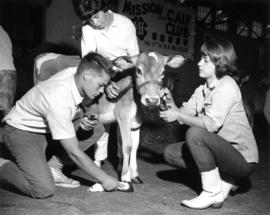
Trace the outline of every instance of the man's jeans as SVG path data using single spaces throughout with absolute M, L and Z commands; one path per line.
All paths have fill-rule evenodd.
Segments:
M 55 187 L 54 180 L 48 165 L 45 153 L 49 142 L 51 142 L 51 138 L 50 135 L 40 134 L 24 131 L 5 124 L 3 131 L 3 136 L 5 144 L 5 148 L 9 155 L 5 154 L 11 162 L 5 163 L 0 169 L 0 180 L 18 189 L 23 194 L 36 198 L 45 198 L 50 196 L 54 193 Z M 93 132 L 95 134 L 82 141 L 79 141 L 79 145 L 82 150 L 85 150 L 95 143 L 102 135 L 104 131 L 104 126 L 100 123 L 98 123 Z M 59 142 L 53 141 L 53 144 L 60 144 Z
M 174 166 L 182 168 L 186 168 L 194 170 L 201 172 L 209 171 L 213 169 L 217 166 L 222 175 L 227 178 L 233 179 L 237 179 L 244 178 L 250 175 L 254 169 L 256 165 L 255 163 L 248 163 L 238 150 L 234 148 L 231 143 L 214 133 L 209 132 L 205 129 L 197 127 L 192 127 L 187 130 L 186 136 L 186 142 L 180 142 L 169 145 L 165 148 L 164 155 L 165 160 L 170 164 Z

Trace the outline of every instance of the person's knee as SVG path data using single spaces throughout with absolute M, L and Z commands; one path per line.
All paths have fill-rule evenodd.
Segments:
M 165 161 L 169 164 L 175 167 L 180 168 L 186 169 L 187 168 L 185 158 L 184 160 L 183 153 L 183 148 L 185 148 L 185 142 L 176 142 L 178 143 L 174 143 L 167 146 L 164 150 L 163 156 Z
M 33 188 L 30 188 L 30 195 L 32 198 L 39 199 L 44 199 L 49 197 L 53 195 L 55 191 L 55 185 L 54 183 L 50 183 L 46 182 L 47 183 L 42 182 L 44 183 L 31 187 Z
M 189 145 L 194 143 L 198 143 L 201 141 L 199 141 L 204 135 L 205 129 L 203 128 L 197 127 L 193 126 L 195 127 L 191 127 L 187 130 L 186 135 L 186 139 L 187 145 Z
M 171 152 L 171 147 L 169 144 L 164 150 L 163 156 L 165 161 L 170 164 L 171 164 L 172 153 Z
M 165 147 L 163 155 L 165 161 L 169 164 L 173 165 L 175 164 L 175 160 L 178 159 L 180 159 L 180 157 L 176 156 L 179 154 L 176 144 L 178 143 L 173 143 L 175 144 L 171 144 L 166 147 Z

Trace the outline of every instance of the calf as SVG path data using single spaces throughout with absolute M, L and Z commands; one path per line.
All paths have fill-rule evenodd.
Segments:
M 184 59 L 181 55 L 169 56 L 164 56 L 156 52 L 144 52 L 138 55 L 130 57 L 124 57 L 120 59 L 121 62 L 126 61 L 125 68 L 131 67 L 135 67 L 133 75 L 124 78 L 117 82 L 117 84 L 121 90 L 120 94 L 117 101 L 109 101 L 104 94 L 99 99 L 98 103 L 99 115 L 99 119 L 103 124 L 108 124 L 116 121 L 119 126 L 122 142 L 123 160 L 121 174 L 121 181 L 140 183 L 139 175 L 137 168 L 137 159 L 136 159 L 139 142 L 140 127 L 142 123 L 138 110 L 138 103 L 148 107 L 157 107 L 161 104 L 162 82 L 164 76 L 165 64 L 173 68 L 178 68 L 183 64 Z M 79 56 L 68 56 L 51 53 L 47 53 L 38 56 L 35 60 L 34 75 L 34 83 L 44 80 L 50 76 L 64 68 L 71 66 L 77 66 L 79 62 Z

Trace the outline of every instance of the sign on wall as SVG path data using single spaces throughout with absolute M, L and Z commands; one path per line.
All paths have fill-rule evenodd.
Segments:
M 140 50 L 145 51 L 154 50 L 164 54 L 181 54 L 188 58 L 193 58 L 193 52 L 195 29 L 195 11 L 191 9 L 183 7 L 179 4 L 173 3 L 169 3 L 164 0 L 119 0 L 119 13 L 123 14 L 131 19 L 135 25 L 137 30 L 137 34 Z

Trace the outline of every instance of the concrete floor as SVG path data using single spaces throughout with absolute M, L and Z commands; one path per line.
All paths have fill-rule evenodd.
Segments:
M 83 184 L 80 188 L 72 189 L 57 188 L 53 197 L 43 200 L 35 200 L 6 190 L 5 187 L 0 188 L 0 215 L 51 215 L 55 214 L 60 215 L 82 215 L 86 214 L 105 215 L 109 214 L 118 215 L 134 214 L 139 215 L 169 215 L 184 214 L 191 215 L 195 214 L 220 215 L 245 215 L 270 214 L 270 148 L 269 129 L 266 125 L 266 122 L 262 116 L 258 116 L 255 120 L 255 125 L 254 130 L 258 144 L 260 153 L 260 163 L 256 170 L 250 178 L 250 181 L 243 181 L 241 189 L 234 196 L 230 196 L 221 209 L 191 210 L 180 205 L 181 200 L 194 197 L 200 188 L 200 182 L 197 177 L 178 170 L 165 164 L 162 158 L 162 152 L 165 145 L 160 144 L 144 145 L 140 147 L 138 163 L 141 178 L 145 183 L 141 185 L 134 185 L 135 193 L 114 192 L 92 193 L 87 192 L 88 187 L 93 183 L 85 179 L 93 180 L 78 170 L 71 172 L 73 176 L 79 178 Z M 116 177 L 116 173 L 111 163 L 108 161 L 101 167 Z

